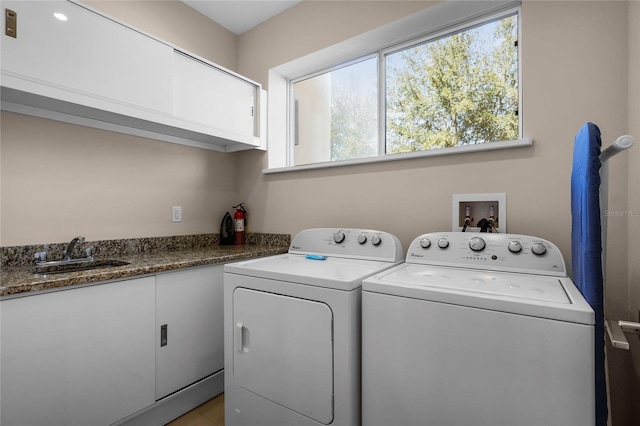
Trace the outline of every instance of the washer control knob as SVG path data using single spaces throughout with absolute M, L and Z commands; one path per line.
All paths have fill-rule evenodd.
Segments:
M 449 243 L 447 239 L 445 238 L 440 238 L 437 244 L 439 248 L 444 249 L 448 247 L 449 245 Z
M 381 237 L 377 234 L 372 237 L 371 241 L 374 246 L 377 246 L 381 244 Z
M 484 249 L 486 245 L 485 240 L 480 237 L 474 237 L 470 239 L 469 245 L 470 249 L 474 251 L 480 251 Z
M 508 246 L 508 250 L 513 253 L 517 253 L 521 252 L 522 248 L 522 246 L 520 242 L 518 241 L 510 241 Z
M 545 244 L 537 242 L 539 243 L 534 243 L 531 247 L 532 254 L 533 253 L 537 255 L 543 255 L 546 253 L 546 249 Z
M 431 241 L 427 238 L 422 238 L 419 243 L 421 247 L 425 249 L 431 246 Z
M 361 245 L 366 243 L 367 239 L 367 235 L 363 234 L 360 234 L 357 239 L 358 243 L 361 244 Z
M 338 231 L 333 234 L 333 238 L 334 242 L 338 244 L 343 242 L 345 239 L 345 235 L 343 231 Z

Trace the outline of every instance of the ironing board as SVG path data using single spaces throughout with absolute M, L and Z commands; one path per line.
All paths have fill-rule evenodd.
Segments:
M 585 123 L 575 137 L 573 156 L 573 166 L 571 178 L 572 242 L 572 256 L 573 280 L 595 313 L 595 402 L 596 426 L 606 426 L 608 417 L 605 371 L 604 301 L 602 253 L 601 218 L 600 202 L 601 134 L 599 129 L 594 123 Z

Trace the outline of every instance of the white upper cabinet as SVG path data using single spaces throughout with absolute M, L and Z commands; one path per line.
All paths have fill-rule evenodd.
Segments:
M 2 68 L 7 74 L 33 83 L 52 86 L 70 92 L 65 100 L 74 101 L 74 95 L 102 98 L 165 113 L 171 113 L 171 62 L 172 48 L 168 46 L 72 3 L 53 1 L 35 1 L 31 2 L 7 2 L 2 5 L 17 12 L 17 38 L 4 36 L 2 44 Z
M 173 114 L 177 117 L 218 128 L 224 128 L 228 131 L 250 137 L 259 136 L 256 131 L 256 104 L 259 98 L 259 86 L 241 78 L 223 69 L 177 50 L 173 55 L 174 74 L 173 97 Z
M 3 110 L 26 114 L 129 134 L 221 151 L 255 148 L 262 145 L 259 113 L 261 90 L 260 85 L 112 19 L 88 7 L 72 1 L 0 1 L 2 12 L 5 16 L 0 42 L 0 80 Z M 16 38 L 7 34 L 7 9 L 16 15 Z

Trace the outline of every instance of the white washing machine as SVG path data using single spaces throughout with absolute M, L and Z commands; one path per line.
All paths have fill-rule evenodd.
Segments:
M 362 376 L 363 426 L 435 425 L 440 426 L 553 426 L 586 426 L 594 424 L 594 313 L 567 275 L 563 258 L 558 248 L 548 241 L 535 237 L 505 234 L 445 233 L 427 234 L 417 237 L 409 247 L 405 263 L 363 281 Z
M 225 425 L 360 425 L 361 280 L 403 262 L 403 252 L 399 240 L 391 234 L 374 230 L 318 228 L 303 231 L 294 238 L 287 254 L 229 264 L 224 267 L 225 340 Z

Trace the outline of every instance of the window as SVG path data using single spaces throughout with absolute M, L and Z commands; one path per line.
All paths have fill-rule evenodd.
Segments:
M 292 83 L 295 99 L 294 117 L 295 127 L 293 156 L 295 165 L 366 157 L 378 155 L 378 61 L 376 56 L 359 61 Z
M 519 115 L 518 24 L 517 10 L 504 14 L 484 19 L 453 30 L 413 40 L 302 78 L 290 80 L 291 121 L 294 125 L 290 139 L 291 166 L 412 152 L 516 140 L 521 136 Z

